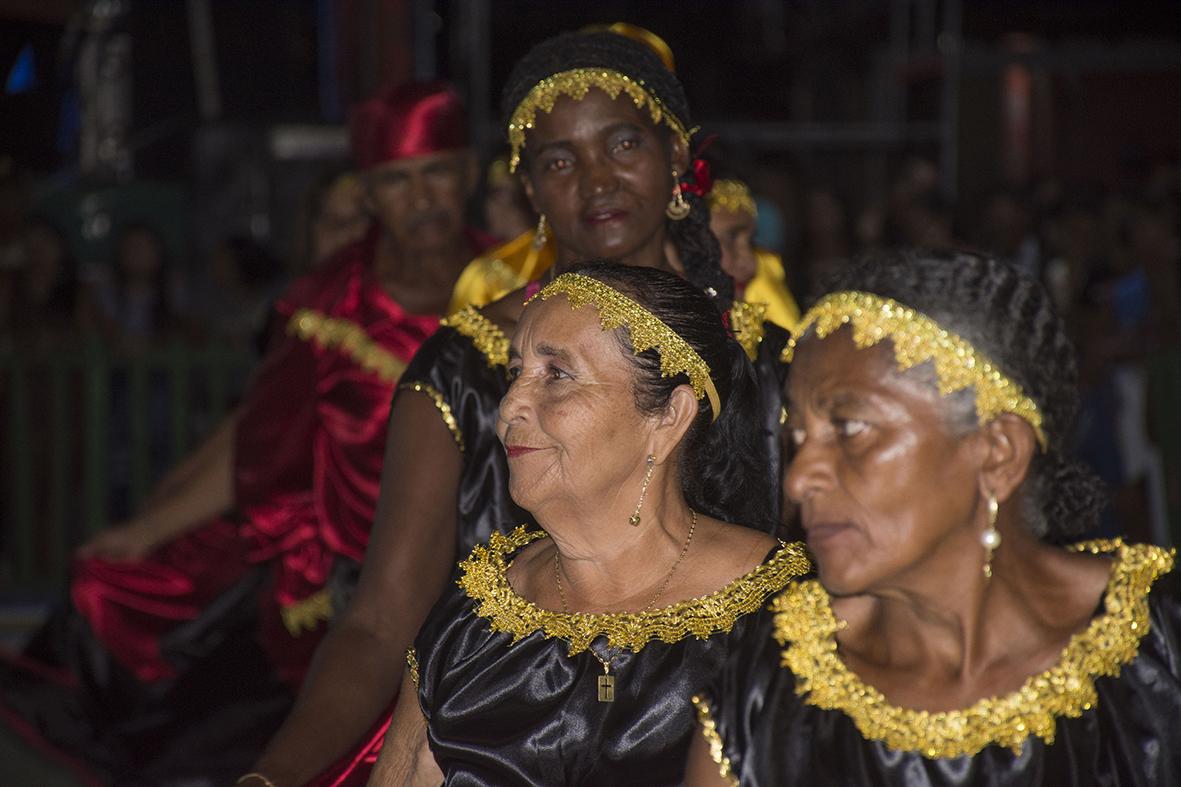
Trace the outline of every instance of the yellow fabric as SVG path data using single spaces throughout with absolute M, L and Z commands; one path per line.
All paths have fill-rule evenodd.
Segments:
M 463 270 L 453 290 L 447 314 L 453 314 L 469 306 L 481 307 L 537 279 L 551 267 L 556 257 L 556 251 L 552 236 L 542 250 L 535 250 L 531 244 L 535 233 L 531 230 L 473 260 Z M 798 306 L 786 284 L 784 268 L 779 256 L 771 251 L 756 248 L 757 273 L 747 286 L 743 298 L 747 303 L 766 305 L 766 318 L 791 332 L 801 316 Z
M 552 266 L 557 254 L 552 236 L 540 251 L 533 247 L 534 231 L 530 230 L 474 259 L 463 270 L 454 287 L 447 314 L 453 314 L 469 306 L 480 307 L 492 302 L 538 278 Z
M 749 303 L 766 305 L 765 318 L 793 333 L 800 318 L 800 312 L 796 301 L 787 287 L 783 264 L 779 256 L 773 252 L 756 248 L 757 271 L 755 277 L 747 284 L 743 299 Z

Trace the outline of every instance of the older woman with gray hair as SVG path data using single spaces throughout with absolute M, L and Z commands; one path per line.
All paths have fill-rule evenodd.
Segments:
M 1067 456 L 1077 398 L 1074 353 L 1041 285 L 998 261 L 973 256 L 900 253 L 874 256 L 852 266 L 804 316 L 786 353 L 791 359 L 788 426 L 797 450 L 784 482 L 798 506 L 818 574 L 780 593 L 730 655 L 711 687 L 694 698 L 702 733 L 691 756 L 688 783 L 694 785 L 1042 785 L 1160 785 L 1181 783 L 1181 613 L 1172 551 L 1117 541 L 1074 541 L 1094 523 L 1103 499 L 1094 477 Z
M 764 500 L 758 393 L 752 367 L 708 296 L 673 274 L 649 268 L 596 264 L 576 267 L 541 289 L 525 308 L 512 343 L 509 366 L 512 383 L 501 404 L 497 431 L 509 459 L 511 495 L 544 529 L 495 535 L 460 564 L 458 583 L 433 609 L 415 643 L 394 717 L 372 784 L 680 784 L 695 718 L 688 701 L 694 687 L 710 678 L 757 609 L 810 567 L 800 544 L 783 545 L 761 531 L 771 525 Z

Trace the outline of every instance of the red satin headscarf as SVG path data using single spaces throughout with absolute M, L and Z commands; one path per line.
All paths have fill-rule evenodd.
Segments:
M 358 168 L 363 170 L 386 162 L 466 147 L 468 143 L 466 115 L 461 99 L 445 82 L 404 84 L 384 91 L 355 107 L 350 116 L 352 151 Z

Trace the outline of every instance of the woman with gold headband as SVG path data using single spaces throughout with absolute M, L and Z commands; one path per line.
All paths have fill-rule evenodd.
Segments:
M 1070 543 L 1094 524 L 1103 498 L 1090 472 L 1066 457 L 1077 401 L 1075 357 L 1045 289 L 1002 263 L 978 257 L 899 253 L 866 259 L 840 275 L 838 285 L 804 315 L 793 347 L 788 421 L 797 451 L 784 481 L 798 505 L 818 574 L 779 593 L 707 691 L 694 698 L 701 721 L 689 768 L 691 785 L 1099 785 L 1181 784 L 1181 607 L 1172 551 L 1111 540 Z
M 755 246 L 754 241 L 758 211 L 755 199 L 746 183 L 736 179 L 721 179 L 714 182 L 708 196 L 711 230 L 720 243 L 722 269 L 734 279 L 737 296 L 761 312 L 764 318 L 788 330 L 793 330 L 800 316 L 798 306 L 787 285 L 782 259 L 774 252 Z
M 679 785 L 696 718 L 688 700 L 695 686 L 710 678 L 756 610 L 809 568 L 802 544 L 782 545 L 762 532 L 764 480 L 745 460 L 761 440 L 754 372 L 741 347 L 729 337 L 709 298 L 671 273 L 595 262 L 559 276 L 528 301 L 509 350 L 510 387 L 500 405 L 497 433 L 509 459 L 511 494 L 544 529 L 496 533 L 461 563 L 458 581 L 430 613 L 410 654 L 399 703 L 372 784 L 620 784 Z
M 372 762 L 387 727 L 400 676 L 388 666 L 400 661 L 459 559 L 495 532 L 508 532 L 531 517 L 509 498 L 507 457 L 495 435 L 498 404 L 507 387 L 508 339 L 534 286 L 510 294 L 480 310 L 468 309 L 453 315 L 403 372 L 391 414 L 380 501 L 370 542 L 355 593 L 320 647 L 293 712 L 254 769 L 277 785 L 354 783 Z M 684 280 L 710 295 L 718 314 L 730 307 L 733 281 L 720 270 L 717 243 L 708 230 L 708 210 L 687 171 L 690 121 L 684 91 L 674 75 L 647 46 L 611 32 L 564 34 L 537 45 L 516 65 L 506 85 L 503 104 L 512 157 L 556 250 L 555 275 L 584 259 L 608 258 L 627 267 L 672 268 L 665 249 L 674 246 Z M 761 327 L 735 318 L 730 324 L 758 355 L 764 409 L 751 411 L 761 417 L 763 442 L 746 450 L 747 473 L 765 477 L 751 503 L 762 507 L 764 523 L 776 520 L 779 504 L 778 442 L 781 382 L 778 355 L 787 338 L 770 327 L 761 342 Z M 645 468 L 633 468 L 632 491 L 638 495 Z

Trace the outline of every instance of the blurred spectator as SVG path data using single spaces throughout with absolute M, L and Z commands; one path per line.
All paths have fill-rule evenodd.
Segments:
M 502 155 L 493 159 L 488 168 L 486 179 L 486 193 L 484 201 L 484 221 L 489 234 L 501 240 L 510 240 L 532 229 L 538 220 L 528 201 L 520 180 L 509 172 L 507 156 Z
M 807 285 L 809 292 L 832 271 L 846 262 L 852 253 L 848 212 L 844 203 L 833 190 L 825 187 L 817 187 L 809 191 L 804 200 L 803 247 L 801 261 L 806 271 Z
M 321 174 L 313 183 L 306 194 L 300 218 L 296 225 L 300 234 L 296 247 L 294 274 L 301 275 L 317 268 L 336 252 L 363 236 L 371 221 L 364 204 L 364 191 L 359 180 L 350 170 L 330 169 Z
M 957 245 L 953 239 L 953 214 L 951 205 L 934 189 L 912 195 L 909 199 L 898 202 L 895 206 L 894 223 L 889 233 L 895 244 L 925 248 L 937 251 L 949 251 Z
M 721 267 L 734 279 L 740 295 L 757 272 L 754 239 L 759 211 L 754 198 L 746 184 L 739 180 L 723 179 L 715 182 L 709 195 L 710 217 L 710 229 L 719 242 L 721 253 Z
M 886 226 L 887 220 L 885 207 L 881 200 L 873 200 L 863 206 L 857 217 L 854 231 L 856 244 L 858 252 L 870 252 L 881 249 L 886 243 Z
M 249 237 L 236 236 L 226 239 L 214 249 L 210 261 L 210 275 L 213 287 L 207 317 L 207 332 L 222 347 L 254 353 L 261 353 L 267 338 L 265 334 L 272 304 L 283 284 L 283 270 L 280 261 L 264 247 Z
M 0 156 L 0 272 L 14 270 L 20 263 L 23 226 L 30 203 L 30 186 L 28 178 L 19 169 L 11 157 Z
M 1036 278 L 1042 276 L 1041 255 L 1037 237 L 1033 232 L 1031 211 L 1024 199 L 1014 192 L 1007 190 L 997 190 L 985 197 L 979 215 L 981 224 L 978 228 L 978 245 L 987 252 L 1012 264 L 1025 273 Z
M 756 247 L 754 242 L 759 210 L 749 187 L 742 180 L 720 179 L 715 181 L 708 197 L 710 212 L 710 229 L 718 240 L 722 253 L 721 267 L 735 280 L 737 297 L 762 308 L 764 317 L 790 331 L 795 328 L 799 318 L 799 308 L 787 285 L 783 262 L 777 254 L 766 249 Z
M 18 270 L 23 264 L 24 253 L 22 232 L 29 201 L 29 190 L 27 180 L 19 173 L 13 160 L 6 156 L 0 156 L 0 348 L 13 342 L 13 326 Z
M 1179 269 L 1179 248 L 1175 212 L 1175 207 L 1162 202 L 1139 202 L 1132 205 L 1127 222 L 1126 239 L 1129 262 L 1142 271 L 1147 287 L 1147 329 L 1153 346 L 1174 346 L 1181 337 L 1181 273 Z
M 171 273 L 163 240 L 156 230 L 142 223 L 125 227 L 116 240 L 114 261 L 107 280 L 96 283 L 93 294 L 93 303 L 84 308 L 84 318 L 91 322 L 108 341 L 121 351 L 139 352 L 171 333 L 177 324 L 169 302 L 169 277 Z
M 1101 219 L 1096 198 L 1083 194 L 1067 201 L 1047 214 L 1042 229 L 1048 260 L 1046 264 L 1044 278 L 1060 314 L 1069 322 L 1084 295 L 1085 290 L 1098 276 L 1111 275 L 1112 263 L 1106 251 Z
M 77 288 L 74 263 L 70 256 L 66 240 L 60 231 L 48 220 L 37 218 L 28 222 L 24 229 L 21 246 L 21 265 L 12 280 L 11 332 L 19 348 L 28 351 L 41 351 L 71 340 L 77 336 L 76 305 Z

